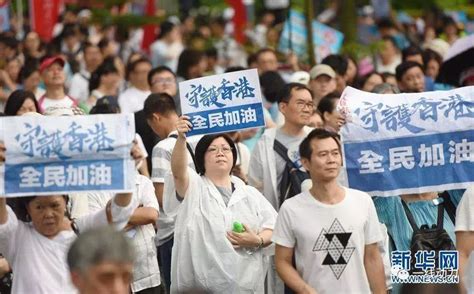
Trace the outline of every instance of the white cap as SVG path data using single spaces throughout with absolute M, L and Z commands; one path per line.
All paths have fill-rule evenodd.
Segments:
M 438 38 L 439 39 L 435 39 L 431 40 L 424 45 L 424 49 L 429 49 L 437 53 L 438 53 L 443 59 L 450 47 L 449 43 L 443 40 Z
M 308 72 L 302 71 L 298 71 L 294 73 L 293 73 L 290 78 L 290 82 L 295 83 L 300 83 L 306 85 L 308 85 L 310 79 L 310 75 Z

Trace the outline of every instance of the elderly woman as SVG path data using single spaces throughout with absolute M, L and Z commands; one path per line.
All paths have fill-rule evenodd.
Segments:
M 68 217 L 67 208 L 67 195 L 56 195 L 29 197 L 24 198 L 26 213 L 26 222 L 21 222 L 6 203 L 6 198 L 0 196 L 0 251 L 9 262 L 15 274 L 12 290 L 13 293 L 75 293 L 76 291 L 71 283 L 66 262 L 66 254 L 71 243 L 76 239 L 77 233 L 95 227 L 112 223 L 118 229 L 124 228 L 134 208 L 131 204 L 131 194 L 117 194 L 109 203 L 106 208 L 95 213 L 73 220 Z M 139 148 L 135 145 L 132 149 L 132 156 L 137 159 L 141 156 Z M 4 147 L 2 143 L 0 157 L 4 161 Z
M 267 259 L 262 249 L 271 244 L 271 238 L 276 217 L 276 212 L 268 201 L 254 188 L 245 184 L 239 178 L 230 175 L 236 162 L 236 150 L 233 142 L 226 134 L 205 135 L 198 143 L 195 150 L 196 172 L 187 167 L 186 133 L 192 128 L 187 117 L 181 117 L 176 124 L 178 136 L 171 158 L 171 165 L 175 186 L 167 182 L 165 186 L 164 209 L 168 212 L 172 211 L 172 202 L 178 200 L 182 201 L 178 207 L 175 234 L 175 241 L 172 253 L 171 280 L 171 293 L 263 293 L 265 275 L 267 268 Z M 240 233 L 233 232 L 234 222 L 241 222 L 245 231 Z M 176 194 L 173 193 L 176 186 Z

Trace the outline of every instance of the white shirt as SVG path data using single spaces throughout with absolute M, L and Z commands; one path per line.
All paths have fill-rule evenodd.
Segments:
M 40 110 L 43 112 L 47 109 L 51 107 L 60 107 L 58 108 L 64 107 L 69 108 L 75 106 L 76 106 L 76 101 L 70 97 L 66 95 L 64 98 L 60 99 L 51 99 L 44 96 L 40 98 L 38 102 Z
M 142 91 L 132 86 L 127 89 L 121 94 L 118 99 L 120 108 L 122 113 L 134 113 L 139 111 L 143 109 L 145 100 L 152 93 L 149 91 Z
M 334 205 L 329 205 L 318 201 L 307 191 L 285 201 L 280 209 L 272 240 L 277 244 L 289 248 L 295 248 L 296 269 L 303 279 L 307 283 L 319 293 L 371 293 L 364 265 L 364 255 L 365 245 L 376 243 L 382 240 L 378 219 L 374 205 L 369 195 L 361 191 L 345 188 L 345 197 L 341 202 Z
M 18 220 L 11 208 L 7 206 L 8 214 L 8 219 L 6 223 L 0 226 L 0 251 L 8 261 L 15 273 L 15 277 L 13 282 L 12 293 L 39 293 L 43 294 L 58 293 L 75 293 L 77 292 L 70 280 L 69 270 L 66 261 L 66 257 L 69 247 L 76 238 L 76 234 L 72 231 L 62 231 L 52 239 L 47 238 L 36 231 L 31 223 L 24 223 Z M 102 210 L 75 220 L 79 231 L 84 231 L 91 228 L 107 224 L 106 211 Z M 123 208 L 112 202 L 112 214 L 115 226 L 119 229 L 124 227 L 133 211 L 132 205 Z
M 151 44 L 150 49 L 151 55 L 151 59 L 153 67 L 161 66 L 163 65 L 169 67 L 175 73 L 177 69 L 178 60 L 180 55 L 184 49 L 184 47 L 181 42 L 175 42 L 171 44 L 168 44 L 161 40 L 157 40 Z
M 227 232 L 231 231 L 233 222 L 240 221 L 258 232 L 264 229 L 273 229 L 276 216 L 276 212 L 268 201 L 254 188 L 245 184 L 235 176 L 231 179 L 235 186 L 229 202 L 226 207 L 222 196 L 213 183 L 204 176 L 200 176 L 188 167 L 189 185 L 184 200 L 177 206 L 178 201 L 172 184 L 165 185 L 164 210 L 169 213 L 177 212 L 177 217 L 172 254 L 171 277 L 171 293 L 193 292 L 197 290 L 204 293 L 264 293 L 264 281 L 268 263 L 268 257 L 264 255 L 263 250 L 258 250 L 251 255 L 243 249 L 235 250 L 230 242 L 226 237 Z M 166 180 L 172 182 L 172 175 L 168 174 Z
M 85 102 L 89 97 L 89 84 L 90 74 L 89 72 L 85 70 L 81 70 L 80 72 L 74 74 L 72 78 L 68 94 L 75 99 L 80 102 Z
M 470 186 L 463 195 L 459 204 L 457 208 L 456 217 L 455 232 L 463 231 L 467 231 L 474 232 L 474 186 Z M 470 294 L 474 292 L 474 256 L 473 252 L 471 252 L 468 260 L 466 269 L 464 273 L 466 275 L 464 276 L 465 286 Z
M 133 275 L 133 280 L 131 287 L 134 293 L 139 291 L 157 286 L 161 284 L 160 272 L 158 265 L 156 248 L 153 242 L 155 235 L 154 225 L 150 224 L 138 226 L 127 231 L 126 235 L 132 238 L 135 250 L 135 261 Z M 153 208 L 159 211 L 159 206 L 155 196 L 153 184 L 147 177 L 137 174 L 135 190 L 133 194 L 132 202 L 132 206 L 136 207 L 140 206 Z M 88 202 L 90 211 L 96 211 L 104 208 L 109 200 L 113 197 L 113 193 L 101 192 L 103 193 L 88 193 Z

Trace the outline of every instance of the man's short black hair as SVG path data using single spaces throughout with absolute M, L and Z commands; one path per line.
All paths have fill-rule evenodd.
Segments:
M 382 37 L 383 42 L 384 41 L 387 41 L 391 43 L 392 43 L 393 47 L 394 46 L 398 51 L 399 49 L 396 39 L 392 36 L 386 36 Z
M 267 47 L 265 48 L 263 48 L 259 50 L 255 53 L 255 60 L 258 61 L 259 57 L 263 54 L 268 52 L 272 53 L 276 56 L 277 56 L 276 51 L 274 49 Z
M 422 65 L 416 62 L 412 61 L 404 61 L 396 67 L 396 77 L 397 81 L 401 81 L 403 77 L 407 71 L 414 67 L 419 67 L 423 72 L 423 68 Z
M 341 94 L 337 92 L 331 92 L 322 98 L 319 103 L 317 107 L 317 108 L 320 113 L 323 120 L 324 120 L 324 113 L 329 112 L 327 113 L 332 113 L 336 108 L 335 100 L 340 99 Z
M 387 29 L 396 28 L 396 26 L 394 22 L 389 18 L 381 18 L 377 23 L 377 27 L 380 29 Z
M 290 101 L 292 95 L 292 91 L 295 90 L 307 90 L 313 97 L 312 92 L 307 86 L 299 83 L 288 83 L 278 92 L 278 96 L 277 99 L 278 103 L 284 102 L 287 103 Z
M 147 80 L 150 87 L 152 86 L 152 82 L 153 76 L 159 73 L 163 72 L 167 72 L 171 73 L 176 79 L 176 75 L 169 67 L 165 66 L 159 66 L 154 68 L 148 73 Z
M 154 113 L 158 113 L 162 115 L 166 115 L 170 113 L 176 113 L 176 107 L 175 103 L 173 99 L 169 94 L 165 93 L 152 93 L 146 98 L 144 105 L 144 114 L 147 119 L 151 119 Z
M 348 58 L 342 55 L 336 54 L 331 54 L 323 59 L 320 63 L 328 65 L 339 75 L 344 76 L 348 68 Z
M 314 140 L 320 140 L 329 138 L 333 138 L 337 144 L 339 151 L 341 151 L 341 144 L 339 140 L 339 135 L 336 133 L 328 131 L 324 129 L 317 128 L 317 129 L 312 130 L 302 142 L 299 147 L 299 152 L 301 159 L 306 158 L 304 159 L 310 160 L 313 151 L 311 146 L 311 142 Z
M 135 68 L 139 65 L 137 64 L 143 63 L 147 63 L 151 65 L 151 61 L 148 58 L 144 57 L 140 57 L 140 58 L 128 64 L 127 63 L 126 72 L 126 80 L 129 80 L 130 74 L 131 72 L 135 70 Z
M 402 50 L 402 60 L 405 61 L 406 61 L 409 56 L 413 56 L 418 55 L 422 56 L 423 52 L 418 46 L 412 45 Z
M 280 74 L 276 71 L 268 71 L 260 75 L 259 79 L 261 87 L 262 92 L 266 100 L 271 103 L 278 102 L 277 100 L 279 96 L 279 94 L 283 89 L 285 87 L 285 83 L 283 79 Z

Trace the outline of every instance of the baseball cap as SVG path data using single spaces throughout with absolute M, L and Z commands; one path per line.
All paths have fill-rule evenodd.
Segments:
M 329 65 L 323 64 L 318 64 L 311 69 L 310 73 L 310 77 L 311 79 L 315 79 L 320 76 L 322 75 L 326 75 L 330 77 L 330 78 L 334 78 L 336 77 L 336 73 L 335 72 Z
M 65 63 L 64 59 L 62 57 L 58 56 L 55 56 L 44 59 L 41 63 L 39 69 L 40 73 L 41 73 L 53 64 L 55 63 L 59 63 L 63 68 L 65 64 Z

